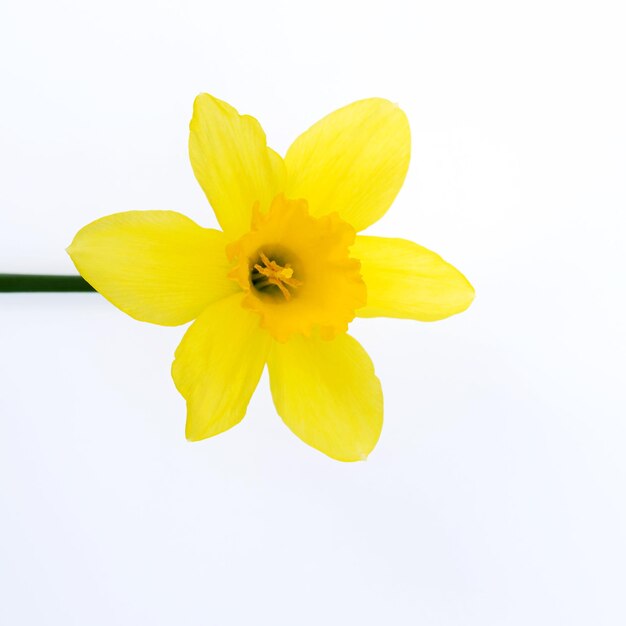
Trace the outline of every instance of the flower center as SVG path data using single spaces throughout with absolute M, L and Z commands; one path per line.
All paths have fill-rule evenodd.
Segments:
M 355 230 L 335 214 L 318 217 L 309 214 L 307 202 L 301 199 L 293 200 L 277 195 L 268 210 L 263 213 L 255 206 L 250 231 L 227 246 L 227 256 L 233 264 L 228 276 L 237 283 L 245 294 L 241 302 L 243 306 L 259 315 L 261 327 L 265 329 L 279 342 L 286 342 L 295 334 L 309 336 L 319 332 L 321 339 L 330 339 L 340 333 L 345 332 L 357 309 L 365 305 L 367 298 L 366 288 L 360 274 L 360 262 L 350 257 L 350 248 L 355 238 Z
M 302 285 L 302 281 L 293 278 L 293 269 L 289 262 L 282 266 L 276 261 L 268 258 L 263 251 L 259 251 L 259 260 L 262 264 L 256 263 L 253 267 L 250 273 L 250 280 L 252 285 L 257 291 L 271 295 L 278 289 L 286 301 L 291 300 L 292 295 L 288 288 L 296 289 Z

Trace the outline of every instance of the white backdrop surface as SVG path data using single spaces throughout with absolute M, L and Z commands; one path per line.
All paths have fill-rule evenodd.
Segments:
M 338 464 L 298 441 L 276 417 L 264 376 L 242 424 L 216 438 L 192 445 L 184 440 L 184 403 L 169 378 L 170 359 L 184 329 L 137 324 L 96 295 L 0 295 L 0 619 L 6 625 L 244 625 L 380 624 L 441 626 L 622 625 L 626 622 L 626 428 L 624 424 L 626 125 L 624 13 L 620 2 L 400 2 L 284 2 L 2 0 L 0 9 L 0 272 L 74 272 L 64 249 L 81 226 L 102 215 L 130 209 L 173 209 L 206 226 L 216 221 L 190 169 L 186 144 L 192 100 L 205 90 L 261 120 L 271 145 L 282 153 L 299 133 L 334 108 L 367 96 L 382 96 L 398 102 L 409 116 L 413 137 L 412 162 L 404 189 L 387 215 L 367 232 L 412 239 L 435 250 L 467 274 L 478 293 L 469 312 L 436 324 L 380 319 L 356 321 L 350 329 L 372 355 L 386 395 L 385 425 L 379 445 L 366 463 Z

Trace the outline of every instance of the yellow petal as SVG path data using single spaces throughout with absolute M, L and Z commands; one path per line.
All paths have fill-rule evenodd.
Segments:
M 187 402 L 187 414 L 186 435 L 189 440 L 195 441 L 216 435 L 234 426 L 243 419 L 250 399 L 257 385 L 265 363 L 270 341 L 270 334 L 259 330 L 259 317 L 240 306 L 241 294 L 236 294 L 211 305 L 189 328 L 176 352 L 176 357 L 172 367 L 172 375 L 177 388 Z
M 274 196 L 283 189 L 285 172 L 282 158 L 267 147 L 265 135 L 258 121 L 247 115 L 242 116 L 230 105 L 207 94 L 201 94 L 195 99 L 192 119 L 190 125 L 189 150 L 193 171 L 213 208 L 220 224 L 230 239 L 238 237 L 250 228 L 253 207 L 257 201 L 262 211 L 266 209 Z
M 288 180 L 286 193 L 289 198 L 303 198 L 308 201 L 311 214 L 317 216 L 336 212 L 359 232 L 376 221 L 388 210 L 402 185 L 408 168 L 410 153 L 410 132 L 407 117 L 398 106 L 384 99 L 374 98 L 359 101 L 338 110 L 325 117 L 296 139 L 285 156 Z
M 225 253 L 225 238 L 221 232 L 200 227 L 187 217 L 172 211 L 131 211 L 107 216 L 90 223 L 80 230 L 67 250 L 79 272 L 92 286 L 117 307 L 137 320 L 164 325 L 176 325 L 186 323 L 199 315 L 207 305 L 234 292 L 235 288 L 227 276 L 229 268 Z
M 286 185 L 286 167 L 282 156 L 276 152 L 271 148 L 268 147 L 267 149 L 270 162 L 270 166 L 272 171 L 273 188 L 276 190 L 272 198 L 279 193 L 283 192 Z
M 468 309 L 474 297 L 474 289 L 461 273 L 433 252 L 410 241 L 400 239 L 358 236 L 350 254 L 361 261 L 361 275 L 366 283 L 368 298 L 367 305 L 356 312 L 358 317 L 376 317 L 381 316 L 431 321 L 439 320 Z
M 368 355 L 358 342 L 344 333 L 331 341 L 314 338 L 294 337 L 285 344 L 273 342 L 268 361 L 272 395 L 277 411 L 289 428 L 306 443 L 333 458 L 342 461 L 364 460 L 374 447 L 380 435 L 383 419 L 383 400 L 381 386 Z

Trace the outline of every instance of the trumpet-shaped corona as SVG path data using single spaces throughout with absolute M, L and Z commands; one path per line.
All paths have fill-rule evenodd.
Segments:
M 288 200 L 281 194 L 274 199 L 267 213 L 263 214 L 256 208 L 253 215 L 251 230 L 227 248 L 228 257 L 237 263 L 229 275 L 246 292 L 241 304 L 260 316 L 260 326 L 265 329 L 278 341 L 285 342 L 296 333 L 309 337 L 317 329 L 323 338 L 330 339 L 347 330 L 348 324 L 355 316 L 355 311 L 366 304 L 366 288 L 360 274 L 360 262 L 350 257 L 349 249 L 355 239 L 355 230 L 335 214 L 316 218 L 309 215 L 306 200 Z

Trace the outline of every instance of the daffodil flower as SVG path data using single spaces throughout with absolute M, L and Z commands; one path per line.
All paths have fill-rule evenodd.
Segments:
M 433 322 L 468 308 L 475 292 L 464 276 L 434 253 L 408 240 L 357 235 L 384 215 L 403 184 L 411 155 L 408 119 L 398 106 L 382 98 L 363 99 L 329 114 L 296 139 L 283 158 L 269 147 L 259 122 L 206 93 L 196 98 L 190 127 L 189 150 L 193 171 L 213 208 L 223 231 L 204 228 L 176 211 L 131 211 L 100 218 L 80 230 L 67 250 L 81 275 L 110 302 L 137 320 L 164 325 L 181 325 L 193 320 L 175 354 L 172 370 L 173 381 L 187 403 L 186 437 L 195 442 L 229 430 L 241 421 L 264 368 L 268 366 L 271 390 L 277 412 L 292 431 L 306 443 L 338 461 L 364 460 L 378 441 L 383 421 L 383 394 L 371 360 L 362 346 L 345 331 L 353 318 L 384 316 Z

